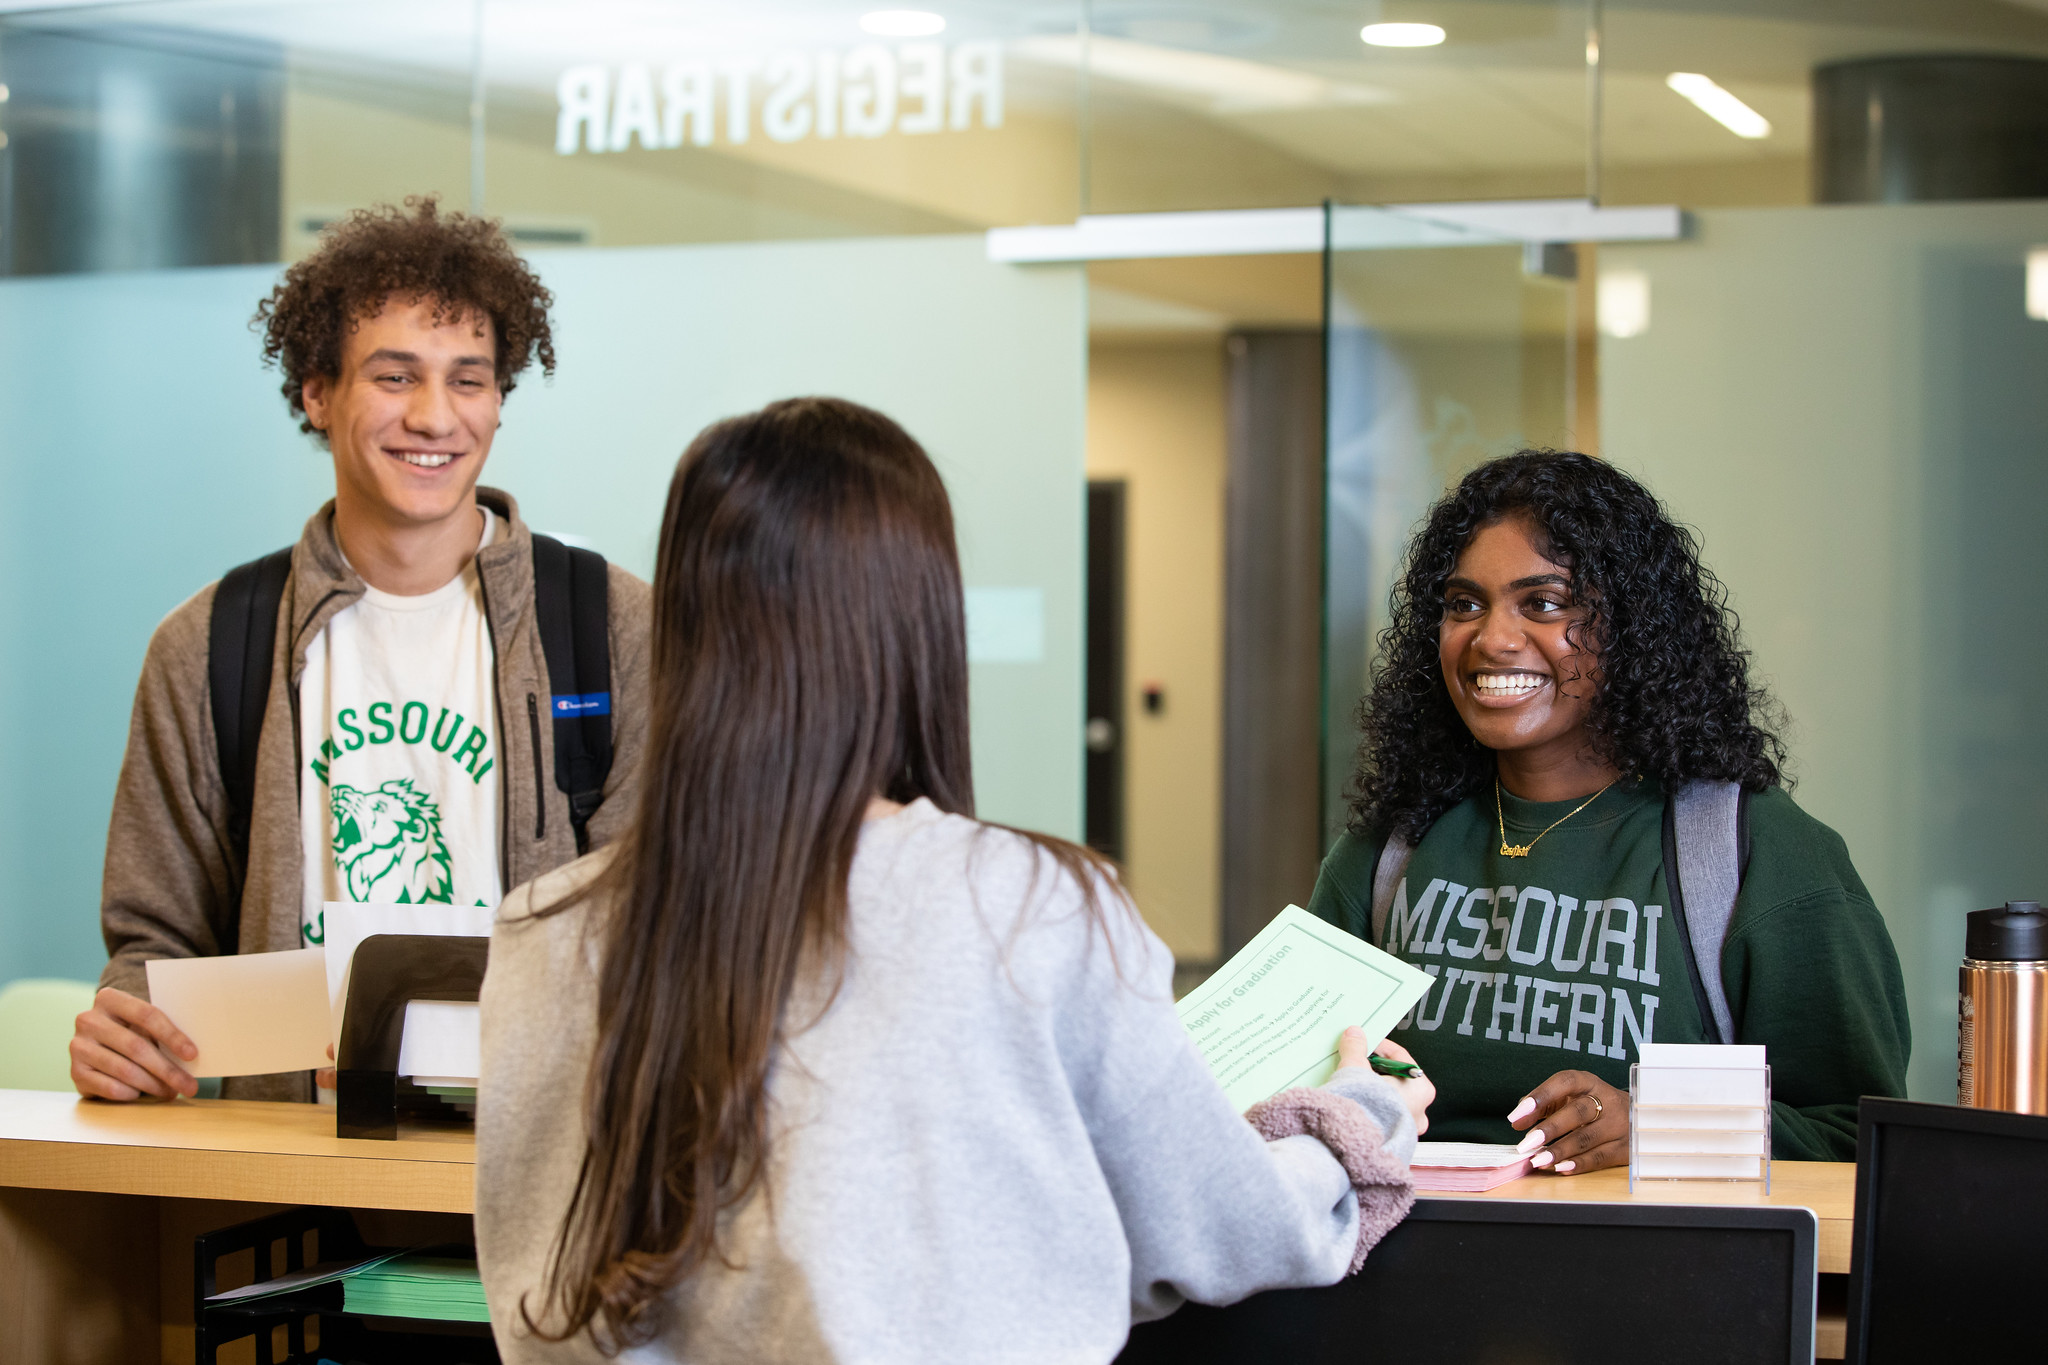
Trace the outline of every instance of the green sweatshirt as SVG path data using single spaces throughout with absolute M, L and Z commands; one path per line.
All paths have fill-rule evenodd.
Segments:
M 1669 915 L 1662 855 L 1663 792 L 1654 780 L 1624 780 L 1537 842 L 1528 858 L 1503 858 L 1492 790 L 1447 811 L 1423 837 L 1398 887 L 1381 944 L 1437 979 L 1391 1036 L 1415 1055 L 1438 1086 L 1428 1137 L 1433 1140 L 1509 1143 L 1519 1139 L 1504 1117 L 1538 1082 L 1563 1069 L 1585 1069 L 1625 1092 L 1639 1042 L 1705 1042 L 1700 1013 L 1686 973 L 1680 933 Z M 1783 1159 L 1854 1160 L 1859 1096 L 1903 1096 L 1911 1037 L 1902 977 L 1890 937 L 1840 838 L 1774 787 L 1749 802 L 1750 857 L 1719 966 L 1740 1043 L 1765 1044 L 1772 1072 L 1774 1156 Z M 1385 839 L 1345 834 L 1322 865 L 1309 909 L 1352 933 L 1369 938 L 1373 875 Z M 1501 794 L 1509 840 L 1526 844 L 1579 802 L 1536 803 Z

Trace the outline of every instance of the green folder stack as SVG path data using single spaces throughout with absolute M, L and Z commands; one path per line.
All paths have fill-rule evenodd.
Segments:
M 489 1322 L 489 1315 L 477 1265 L 473 1260 L 409 1254 L 378 1263 L 348 1275 L 345 1280 L 345 1310 L 352 1313 L 449 1321 Z

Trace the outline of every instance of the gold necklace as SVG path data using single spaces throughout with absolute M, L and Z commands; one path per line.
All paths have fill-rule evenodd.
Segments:
M 1496 809 L 1501 838 L 1500 856 L 1512 858 L 1524 858 L 1529 856 L 1534 846 L 1543 837 L 1582 811 L 1619 780 L 1619 775 L 1586 800 L 1541 832 L 1526 845 L 1511 845 L 1507 840 L 1501 801 L 1501 784 L 1496 776 Z

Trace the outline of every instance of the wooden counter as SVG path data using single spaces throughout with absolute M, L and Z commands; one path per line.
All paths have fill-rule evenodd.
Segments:
M 0 1186 L 155 1196 L 468 1213 L 473 1212 L 474 1134 L 459 1128 L 407 1130 L 396 1142 L 336 1138 L 334 1109 L 312 1105 L 210 1100 L 120 1104 L 89 1101 L 56 1092 L 0 1090 Z
M 198 1100 L 125 1104 L 102 1103 L 55 1092 L 0 1090 L 0 1364 L 132 1365 L 139 1361 L 192 1362 L 193 1239 L 197 1234 L 305 1203 L 351 1209 L 371 1240 L 391 1245 L 466 1239 L 473 1203 L 474 1139 L 467 1128 L 403 1128 L 396 1142 L 337 1139 L 334 1109 L 312 1105 Z M 231 1347 L 222 1360 L 254 1355 Z
M 346 1140 L 334 1136 L 335 1111 L 317 1106 L 226 1101 L 107 1104 L 58 1093 L 0 1090 L 0 1365 L 61 1359 L 76 1365 L 146 1360 L 191 1361 L 192 1239 L 198 1232 L 260 1216 L 280 1206 L 303 1204 L 448 1217 L 473 1210 L 474 1140 L 465 1129 L 403 1129 L 397 1142 Z M 1820 1357 L 1841 1355 L 1842 1318 L 1826 1301 L 1848 1270 L 1855 1172 L 1853 1164 L 1775 1162 L 1771 1195 L 1756 1185 L 1719 1182 L 1645 1182 L 1631 1195 L 1624 1168 L 1570 1178 L 1536 1174 L 1480 1195 L 1431 1193 L 1430 1197 L 1572 1201 L 1805 1206 L 1819 1218 L 1819 1268 L 1825 1278 Z
M 1771 1193 L 1765 1196 L 1759 1183 L 1703 1181 L 1645 1181 L 1631 1195 L 1625 1166 L 1578 1176 L 1556 1176 L 1534 1173 L 1491 1191 L 1473 1194 L 1424 1191 L 1431 1198 L 1515 1199 L 1609 1203 L 1696 1204 L 1809 1207 L 1819 1220 L 1818 1269 L 1823 1275 L 1849 1273 L 1856 1167 L 1851 1163 L 1775 1161 Z

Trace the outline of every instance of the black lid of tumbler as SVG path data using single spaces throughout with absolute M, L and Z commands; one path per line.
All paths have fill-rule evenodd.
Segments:
M 2039 904 L 2031 901 L 2008 901 L 2004 907 L 1971 912 L 1967 915 L 1966 958 L 1980 961 L 2023 961 L 2048 960 L 2048 914 L 2044 914 Z

